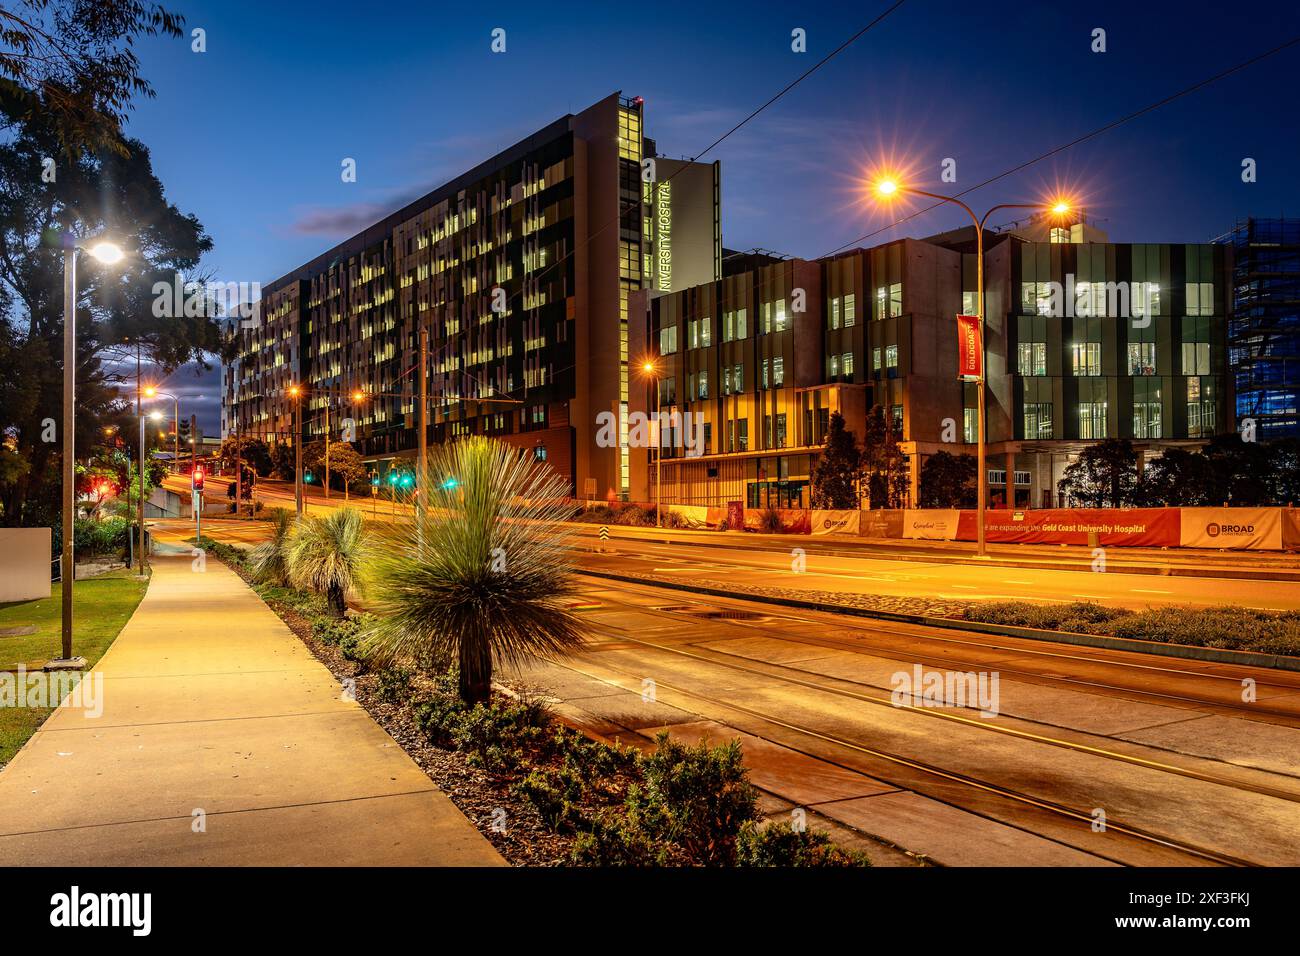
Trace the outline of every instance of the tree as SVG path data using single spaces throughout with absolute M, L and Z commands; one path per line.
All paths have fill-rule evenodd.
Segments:
M 860 454 L 854 434 L 845 427 L 844 419 L 839 411 L 834 411 L 830 418 L 828 435 L 825 448 L 818 461 L 812 477 L 812 508 L 836 510 L 857 509 L 859 504 L 856 482 L 860 465 Z
M 1149 506 L 1201 506 L 1211 504 L 1208 494 L 1210 487 L 1210 468 L 1207 459 L 1197 452 L 1176 448 L 1171 448 L 1163 452 L 1161 456 L 1146 463 L 1140 489 L 1140 497 L 1143 503 Z
M 869 506 L 873 509 L 904 507 L 908 496 L 908 464 L 897 443 L 895 431 L 886 418 L 883 407 L 876 405 L 869 411 L 866 419 L 865 438 L 861 455 L 861 471 L 869 496 Z
M 976 487 L 978 466 L 976 458 L 968 454 L 954 455 L 944 451 L 940 451 L 928 457 L 922 467 L 919 480 L 920 508 L 970 508 L 976 506 L 978 493 Z
M 134 40 L 147 36 L 181 36 L 184 19 L 158 5 L 131 0 L 14 0 L 0 10 L 0 112 L 10 125 L 42 114 L 48 117 L 65 156 L 74 156 L 85 149 L 126 151 L 120 132 L 134 95 L 154 96 L 151 86 L 139 75 L 139 62 L 133 51 Z
M 268 477 L 271 473 L 273 466 L 271 451 L 263 439 L 253 436 L 230 436 L 223 440 L 219 457 L 233 465 L 238 457 L 243 465 L 253 470 L 260 477 Z
M 1202 452 L 1207 465 L 1208 475 L 1207 504 L 1218 505 L 1226 502 L 1233 506 L 1256 506 L 1268 504 L 1272 499 L 1271 476 L 1274 465 L 1268 446 L 1260 443 L 1243 441 L 1238 433 L 1213 437 Z
M 271 464 L 271 474 L 279 480 L 288 481 L 294 480 L 295 474 L 295 454 L 293 446 L 284 441 L 276 443 L 270 450 Z
M 1071 500 L 1087 508 L 1122 507 L 1138 504 L 1137 453 L 1128 439 L 1104 439 L 1085 448 L 1073 463 L 1067 466 L 1057 489 Z
M 359 585 L 363 568 L 371 554 L 363 514 L 356 508 L 344 508 L 330 511 L 323 515 L 306 516 L 296 524 L 284 550 L 284 560 L 289 580 L 296 586 L 323 594 L 333 615 L 339 619 L 346 615 L 346 593 Z
M 1272 503 L 1281 506 L 1300 504 L 1300 438 L 1285 438 L 1268 443 L 1270 466 L 1270 498 Z
M 360 455 L 351 444 L 342 442 L 331 442 L 329 448 L 330 487 L 342 490 L 346 481 L 353 488 L 363 484 L 368 485 L 369 473 Z M 314 442 L 303 446 L 303 470 L 313 475 L 316 482 L 323 483 L 325 475 L 324 450 L 324 442 Z M 289 471 L 292 477 L 292 465 Z
M 145 360 L 165 374 L 192 360 L 206 368 L 206 356 L 225 350 L 215 315 L 154 315 L 153 284 L 171 285 L 177 273 L 191 274 L 212 244 L 199 222 L 167 202 L 143 144 L 129 140 L 129 156 L 110 151 L 82 155 L 62 165 L 53 183 L 40 176 L 41 160 L 59 147 L 54 131 L 39 116 L 21 126 L 13 137 L 0 144 L 0 417 L 9 447 L 29 465 L 21 475 L 0 478 L 1 519 L 6 526 L 47 522 L 57 510 L 59 442 L 50 440 L 50 423 L 59 421 L 62 401 L 63 253 L 50 239 L 65 231 L 81 237 L 107 232 L 133 253 L 116 266 L 103 266 L 87 255 L 78 261 L 76 447 L 86 449 L 102 443 L 104 424 L 123 421 L 126 405 L 116 388 L 125 380 L 117 360 L 134 357 L 137 346 Z M 129 442 L 133 429 L 122 428 L 120 434 Z
M 372 574 L 371 604 L 379 619 L 363 640 L 361 650 L 371 661 L 457 662 L 460 697 L 471 704 L 489 700 L 494 667 L 534 656 L 567 653 L 581 646 L 583 626 L 566 601 L 571 592 L 571 529 L 566 482 L 545 464 L 493 438 L 474 436 L 432 450 L 427 461 L 428 507 L 417 513 L 413 526 L 386 524 Z

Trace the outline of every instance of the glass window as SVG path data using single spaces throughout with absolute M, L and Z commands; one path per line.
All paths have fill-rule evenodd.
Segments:
M 784 361 L 782 356 L 775 356 L 772 361 L 772 383 L 773 387 L 778 387 L 783 385 L 784 381 Z
M 1073 375 L 1078 376 L 1101 376 L 1101 343 L 1075 343 L 1072 348 L 1073 354 Z
M 780 448 L 786 447 L 787 443 L 787 415 L 784 413 L 780 413 L 775 416 L 775 447 Z
M 775 306 L 775 330 L 780 331 L 785 330 L 788 326 L 788 322 L 786 310 L 786 303 L 785 299 L 779 299 Z
M 829 329 L 837 329 L 841 328 L 841 300 L 833 297 L 830 301 L 830 306 Z
M 700 331 L 699 329 L 700 347 L 708 347 L 712 345 L 711 332 L 711 317 L 704 317 L 699 320 Z
M 1212 282 L 1186 282 L 1186 314 L 1190 316 L 1206 316 L 1213 315 L 1214 309 L 1214 295 Z
M 697 394 L 698 399 L 706 399 L 709 397 L 708 390 L 708 375 L 707 371 L 700 371 L 698 374 L 697 383 L 698 387 Z
M 1210 343 L 1194 342 L 1184 342 L 1181 347 L 1182 357 L 1182 375 L 1210 375 Z
M 976 444 L 978 441 L 978 408 L 963 408 L 963 441 L 968 444 Z
M 1046 343 L 1024 342 L 1018 344 L 1018 366 L 1021 376 L 1046 376 Z
M 1146 439 L 1157 439 L 1162 437 L 1161 406 L 1160 401 L 1135 401 L 1133 409 L 1133 433 L 1135 438 Z
M 898 349 L 897 345 L 890 345 L 885 348 L 885 364 L 887 368 L 896 368 L 898 365 Z
M 840 357 L 837 355 L 831 355 L 828 360 L 828 377 L 832 379 L 838 378 L 840 371 Z
M 843 298 L 843 326 L 847 328 L 855 325 L 856 317 L 856 302 L 854 293 L 848 293 Z
M 736 313 L 736 339 L 743 339 L 747 337 L 747 309 L 741 308 Z
M 897 317 L 902 314 L 902 283 L 893 283 L 888 286 L 878 287 L 876 291 L 877 313 L 878 318 L 887 318 Z
M 770 363 L 768 358 L 763 358 L 761 366 L 761 388 L 765 389 L 769 388 L 769 371 Z
M 841 355 L 841 367 L 843 375 L 848 378 L 852 377 L 854 373 L 854 359 L 852 351 Z
M 872 368 L 876 371 L 880 370 L 882 366 L 882 351 L 879 347 L 872 350 Z
M 1024 436 L 1026 440 L 1041 439 L 1051 439 L 1053 435 L 1052 412 L 1053 407 L 1051 403 L 1024 403 Z
M 1081 402 L 1079 406 L 1080 434 L 1080 439 L 1103 439 L 1107 437 L 1106 426 L 1107 402 Z
M 677 329 L 675 325 L 660 328 L 660 354 L 665 355 L 677 353 Z
M 1128 375 L 1133 376 L 1152 376 L 1156 374 L 1155 361 L 1155 342 L 1129 342 L 1128 347 Z
M 967 315 L 978 315 L 978 295 L 976 291 L 963 291 L 962 296 L 962 314 Z M 1028 285 L 1032 287 L 1033 283 L 1022 283 L 1022 285 Z

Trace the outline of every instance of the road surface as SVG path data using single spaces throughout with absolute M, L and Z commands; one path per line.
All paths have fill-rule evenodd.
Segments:
M 951 865 L 1300 865 L 1300 674 L 1207 663 L 1153 659 L 1144 655 L 849 619 L 829 613 L 787 612 L 739 600 L 693 598 L 679 592 L 585 578 L 575 601 L 593 636 L 589 650 L 567 661 L 528 666 L 514 676 L 546 690 L 561 713 L 597 734 L 643 744 L 662 728 L 687 741 L 741 737 L 754 782 L 769 793 L 764 805 L 778 816 L 800 810 L 810 822 L 829 823 Z M 892 693 L 920 667 L 922 675 L 969 672 L 996 689 L 996 715 Z M 1243 680 L 1254 681 L 1254 701 L 1243 701 Z

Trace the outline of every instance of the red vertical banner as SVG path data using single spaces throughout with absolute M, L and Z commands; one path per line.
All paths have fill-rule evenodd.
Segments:
M 980 320 L 978 316 L 956 315 L 957 323 L 959 358 L 958 378 L 962 380 L 977 381 L 983 378 L 983 351 L 981 345 L 981 335 Z

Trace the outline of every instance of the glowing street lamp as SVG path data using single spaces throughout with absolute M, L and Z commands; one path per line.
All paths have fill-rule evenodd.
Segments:
M 655 476 L 655 496 L 656 528 L 662 528 L 661 503 L 661 463 L 662 455 L 661 414 L 660 372 L 653 359 L 646 359 L 642 365 L 642 372 L 654 383 L 655 399 L 655 422 L 653 431 L 656 443 L 655 460 L 656 467 Z
M 985 513 L 987 501 L 986 434 L 986 382 L 984 330 L 984 251 L 983 236 L 985 225 L 995 211 L 1008 208 L 1045 209 L 1057 216 L 1068 214 L 1073 206 L 1069 201 L 1059 197 L 1054 203 L 1006 203 L 993 206 L 981 218 L 960 198 L 930 192 L 903 185 L 893 175 L 876 179 L 871 189 L 879 200 L 888 202 L 901 193 L 921 196 L 957 205 L 969 215 L 976 229 L 977 289 L 976 305 L 980 343 L 979 377 L 974 382 L 977 388 L 977 482 L 978 492 L 977 515 L 977 556 L 987 557 L 985 523 Z M 1010 504 L 1014 506 L 1014 489 Z
M 296 513 L 300 519 L 303 512 L 302 454 L 301 415 L 300 399 L 302 392 L 301 387 L 297 384 L 288 386 L 287 393 L 294 403 L 293 427 L 294 431 L 293 438 L 295 453 L 295 491 Z
M 61 639 L 61 658 L 46 663 L 45 670 L 82 669 L 86 665 L 83 658 L 72 658 L 73 606 L 75 499 L 76 495 L 75 446 L 76 292 L 76 259 L 79 251 L 85 251 L 102 264 L 113 265 L 125 258 L 121 248 L 107 240 L 99 240 L 88 246 L 82 246 L 70 232 L 62 235 L 64 284 L 63 402 L 61 456 L 62 460 Z

